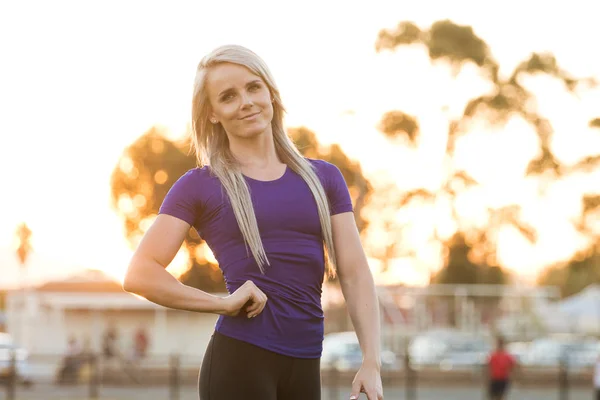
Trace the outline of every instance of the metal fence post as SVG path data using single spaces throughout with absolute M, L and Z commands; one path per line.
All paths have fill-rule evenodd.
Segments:
M 14 400 L 16 397 L 17 376 L 16 357 L 16 349 L 11 349 L 10 354 L 10 360 L 9 373 L 7 379 L 6 385 L 7 391 L 7 400 Z
M 489 399 L 489 385 L 490 379 L 489 368 L 487 364 L 485 363 L 481 363 L 480 367 L 479 365 L 480 371 L 480 375 L 482 382 L 482 399 L 485 400 Z
M 169 371 L 170 383 L 169 388 L 170 386 L 170 400 L 179 400 L 179 389 L 180 381 L 179 383 L 180 363 L 180 356 L 177 354 L 172 354 L 170 358 L 170 366 Z
M 405 348 L 403 360 L 404 362 L 404 377 L 405 395 L 405 399 L 410 400 L 416 400 L 417 374 L 417 370 L 413 369 L 410 355 L 409 346 L 409 341 L 408 337 L 405 341 Z
M 405 388 L 405 398 L 408 400 L 416 400 L 416 393 L 417 377 L 416 370 L 413 369 L 411 364 L 410 355 L 408 349 L 405 351 L 404 360 L 404 366 Z
M 328 372 L 329 376 L 329 400 L 339 400 L 339 371 L 337 367 L 337 363 L 335 357 L 330 364 L 330 367 Z
M 559 400 L 568 400 L 568 388 L 569 384 L 568 377 L 568 363 L 567 356 L 564 352 L 560 360 L 559 373 L 559 380 L 558 378 L 559 386 Z
M 98 388 L 99 384 L 99 378 L 98 357 L 96 354 L 90 354 L 90 355 L 87 361 L 89 364 L 89 370 L 90 368 L 88 380 L 89 385 L 88 389 L 89 389 L 88 395 L 90 400 L 95 400 L 99 398 L 99 392 Z

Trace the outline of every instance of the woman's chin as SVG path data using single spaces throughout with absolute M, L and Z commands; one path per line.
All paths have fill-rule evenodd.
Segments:
M 256 127 L 252 127 L 254 128 L 249 127 L 236 135 L 242 138 L 246 138 L 248 139 L 252 138 L 256 138 L 269 133 L 268 126 L 258 126 Z

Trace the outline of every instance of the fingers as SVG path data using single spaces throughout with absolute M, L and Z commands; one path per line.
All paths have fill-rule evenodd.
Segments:
M 256 295 L 252 295 L 252 297 L 248 302 L 248 306 L 244 308 L 246 312 L 249 316 L 252 315 L 250 314 L 255 315 L 260 312 L 262 306 L 265 300 L 264 301 L 262 297 Z
M 371 390 L 363 390 L 363 391 L 366 395 L 368 400 L 383 400 L 383 395 L 377 393 L 377 390 L 373 389 Z
M 355 400 L 358 399 L 362 390 L 362 385 L 360 381 L 354 381 L 352 385 L 352 390 L 350 398 L 351 400 Z
M 250 280 L 245 283 L 248 284 L 249 290 L 250 291 L 249 296 L 251 302 L 250 306 L 246 308 L 247 316 L 248 318 L 252 318 L 260 314 L 264 309 L 266 305 L 267 300 L 267 296 L 253 283 Z
M 256 311 L 253 312 L 253 316 L 259 315 L 264 309 L 266 307 L 267 299 L 266 295 L 265 294 L 261 292 L 261 294 L 259 294 L 257 301 L 257 307 Z
M 367 400 L 382 400 L 384 399 L 383 394 L 378 392 L 378 390 L 374 389 L 365 389 L 363 385 L 361 383 L 360 385 L 354 384 L 352 388 L 352 393 L 350 397 L 351 400 L 359 399 L 360 395 L 360 393 L 365 393 L 367 397 Z

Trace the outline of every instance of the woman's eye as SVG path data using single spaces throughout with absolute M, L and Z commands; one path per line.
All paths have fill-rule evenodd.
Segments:
M 234 96 L 234 95 L 230 93 L 228 94 L 227 94 L 223 96 L 222 95 L 221 101 L 227 101 L 231 100 Z
M 260 85 L 258 84 L 253 84 L 250 86 L 250 90 L 253 91 L 258 91 L 256 90 L 260 89 Z

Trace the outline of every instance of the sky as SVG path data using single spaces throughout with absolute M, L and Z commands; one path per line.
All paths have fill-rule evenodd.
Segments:
M 234 42 L 251 48 L 266 61 L 278 82 L 287 111 L 287 126 L 304 125 L 317 133 L 322 143 L 340 143 L 346 153 L 360 161 L 368 177 L 387 174 L 403 185 L 435 179 L 441 167 L 432 163 L 439 149 L 430 138 L 444 130 L 448 115 L 459 111 L 467 98 L 479 92 L 483 84 L 468 67 L 453 81 L 444 67 L 433 67 L 421 49 L 376 53 L 374 44 L 380 29 L 395 27 L 400 20 L 411 20 L 423 28 L 442 18 L 469 25 L 488 43 L 505 73 L 534 51 L 553 51 L 563 68 L 577 76 L 600 76 L 600 60 L 592 50 L 600 33 L 591 1 L 504 1 L 499 8 L 486 8 L 490 3 L 477 1 L 454 1 L 286 2 L 265 0 L 252 2 L 54 1 L 1 1 L 0 8 L 0 175 L 2 186 L 0 209 L 0 288 L 18 281 L 18 266 L 14 253 L 16 225 L 25 221 L 33 232 L 32 242 L 35 250 L 28 264 L 28 277 L 39 279 L 84 268 L 99 268 L 118 278 L 123 275 L 132 250 L 124 238 L 122 223 L 110 204 L 110 176 L 124 148 L 155 124 L 164 127 L 174 137 L 181 137 L 189 120 L 192 85 L 196 66 L 202 56 L 217 46 Z M 553 188 L 557 194 L 542 205 L 530 200 L 532 187 L 523 181 L 516 188 L 514 179 L 537 148 L 529 129 L 515 122 L 507 139 L 501 140 L 491 132 L 457 150 L 467 152 L 477 148 L 484 159 L 466 158 L 472 167 L 502 154 L 494 149 L 510 149 L 516 155 L 515 170 L 503 171 L 481 168 L 479 179 L 496 183 L 480 194 L 492 202 L 518 199 L 525 205 L 528 217 L 543 224 L 547 213 L 564 212 L 565 219 L 545 226 L 540 247 L 532 248 L 508 233 L 503 241 L 503 260 L 511 269 L 532 275 L 551 260 L 569 257 L 583 242 L 567 228 L 565 221 L 577 211 L 577 190 L 589 190 L 591 179 Z M 565 160 L 575 160 L 584 150 L 600 149 L 600 135 L 588 131 L 586 124 L 600 109 L 600 95 L 597 89 L 578 98 L 563 96 L 556 83 L 533 79 L 530 84 L 540 92 L 539 109 L 554 116 L 559 152 Z M 425 144 L 419 152 L 398 151 L 377 134 L 376 125 L 384 112 L 399 108 L 418 117 Z M 412 263 L 402 262 L 385 279 L 421 283 L 425 273 Z M 581 134 L 576 147 L 571 138 L 577 131 Z M 185 263 L 180 256 L 173 264 Z M 446 115 L 438 110 L 447 105 Z

